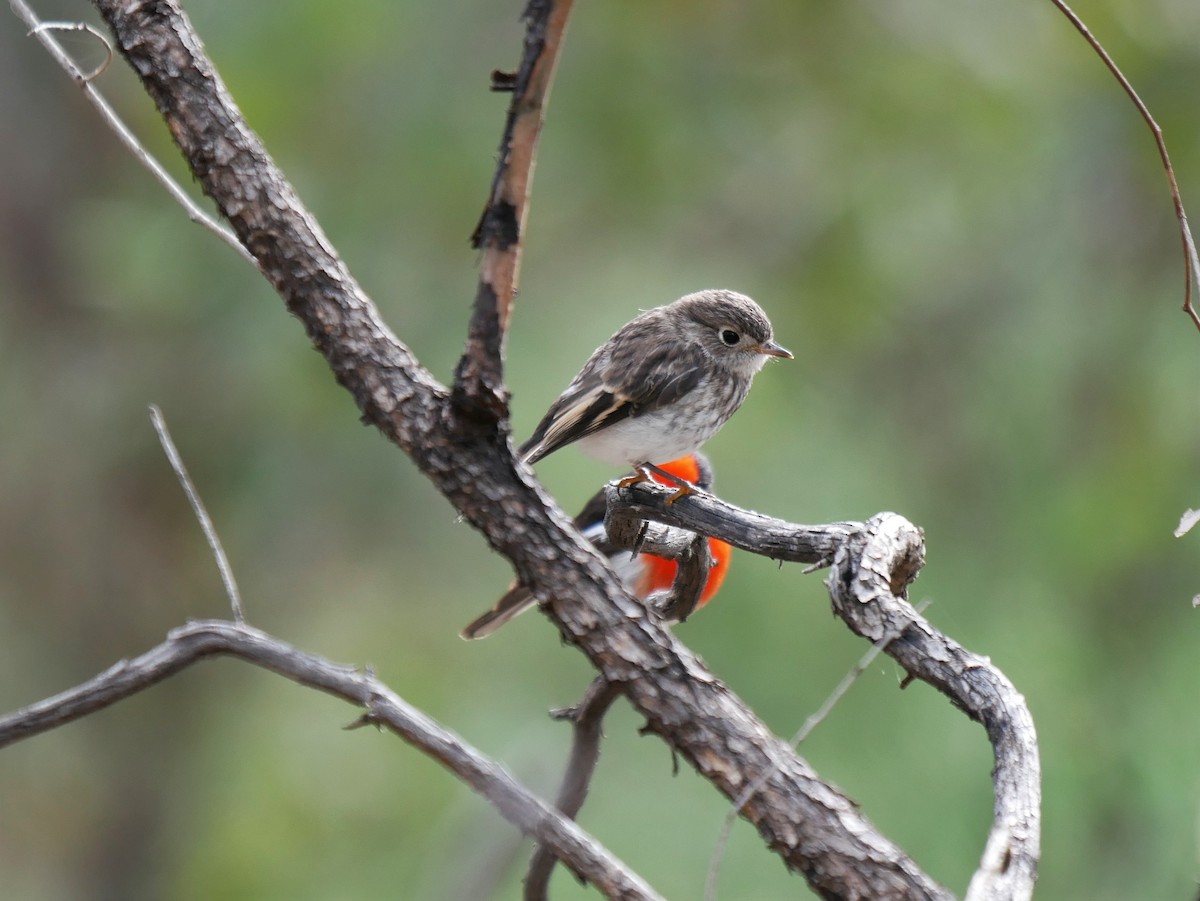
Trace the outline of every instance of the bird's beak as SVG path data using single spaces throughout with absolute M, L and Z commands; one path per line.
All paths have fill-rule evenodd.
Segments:
M 785 348 L 772 341 L 768 341 L 758 345 L 754 350 L 765 355 L 775 357 L 789 359 L 794 359 L 793 354 Z

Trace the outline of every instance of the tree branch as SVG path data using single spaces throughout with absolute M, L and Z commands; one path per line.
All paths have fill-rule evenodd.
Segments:
M 864 523 L 851 521 L 817 525 L 795 524 L 737 507 L 712 494 L 699 492 L 685 496 L 670 504 L 665 501 L 675 494 L 675 489 L 640 481 L 625 488 L 611 482 L 605 489 L 608 511 L 605 523 L 649 520 L 688 531 L 721 539 L 739 548 L 779 561 L 810 564 L 819 567 L 830 566 L 837 552 L 862 530 Z M 671 545 L 678 537 L 664 539 L 661 549 L 669 556 Z
M 619 505 L 641 517 L 707 534 L 775 559 L 814 563 L 832 560 L 833 570 L 827 582 L 835 611 L 855 633 L 874 642 L 894 634 L 883 650 L 910 674 L 933 686 L 985 729 L 994 751 L 994 820 L 981 864 L 970 885 L 968 900 L 1031 898 L 1040 852 L 1040 763 L 1033 720 L 1023 697 L 998 668 L 938 631 L 909 605 L 905 592 L 925 561 L 922 532 L 897 514 L 881 513 L 862 524 L 842 523 L 831 526 L 800 526 L 739 509 L 707 494 L 695 494 L 668 505 L 673 492 L 668 488 L 641 483 L 621 489 L 611 484 L 606 492 L 610 505 Z
M 676 575 L 669 590 L 656 592 L 645 600 L 647 605 L 655 607 L 667 622 L 683 622 L 696 610 L 714 562 L 706 536 L 685 530 L 650 523 L 630 515 L 623 507 L 610 505 L 606 507 L 605 530 L 610 540 L 618 547 L 627 549 L 632 553 L 648 553 L 677 561 Z
M 473 246 L 484 251 L 480 277 L 465 351 L 456 371 L 454 400 L 462 410 L 507 419 L 507 392 L 503 377 L 503 351 L 519 277 L 520 260 L 536 152 L 561 44 L 573 0 L 530 0 L 523 16 L 527 26 L 522 61 L 515 75 L 492 79 L 494 88 L 499 84 L 513 93 L 500 145 L 497 166 L 487 204 L 471 239 Z
M 762 789 L 747 801 L 744 815 L 791 868 L 803 872 L 815 890 L 828 897 L 945 898 L 949 895 L 886 838 L 840 792 L 826 784 L 688 651 L 624 590 L 602 558 L 573 530 L 568 519 L 512 458 L 503 405 L 451 403 L 450 394 L 389 331 L 233 103 L 182 12 L 172 0 L 92 0 L 114 33 L 119 52 L 129 61 L 160 110 L 191 169 L 328 362 L 338 381 L 352 393 L 363 415 L 401 448 L 499 553 L 507 557 L 569 641 L 580 647 L 608 682 L 615 683 L 647 720 L 647 724 L 731 800 L 754 780 L 765 777 Z M 808 554 L 812 562 L 827 561 L 855 533 L 852 525 L 842 524 L 783 537 L 777 551 Z M 504 307 L 497 307 L 497 323 L 506 322 Z
M 1200 279 L 1200 260 L 1162 130 L 1146 105 L 1107 51 L 1082 20 L 1064 0 L 1050 0 L 1068 20 L 1100 58 L 1105 66 L 1118 82 L 1150 130 L 1166 175 L 1169 190 L 1178 224 L 1185 269 L 1185 294 L 1183 310 L 1200 330 L 1200 315 L 1193 303 L 1193 294 Z
M 620 693 L 619 688 L 598 676 L 589 687 L 580 703 L 575 707 L 552 712 L 554 718 L 571 720 L 574 728 L 574 738 L 568 762 L 556 802 L 557 809 L 572 820 L 576 818 L 587 796 L 591 779 L 599 758 L 603 718 Z M 547 896 L 549 881 L 558 858 L 551 847 L 540 842 L 531 859 L 525 880 L 524 898 L 528 901 L 543 901 Z
M 67 72 L 80 88 L 85 98 L 98 112 L 104 121 L 139 163 L 148 170 L 151 174 L 186 211 L 190 220 L 202 226 L 223 241 L 249 263 L 255 265 L 254 259 L 231 232 L 198 207 L 185 190 L 170 176 L 162 165 L 144 147 L 91 81 L 98 73 L 83 74 L 48 27 L 49 23 L 42 22 L 24 0 L 9 0 L 13 13 L 29 27 L 31 35 L 39 41 L 55 61 Z M 110 60 L 113 48 L 105 42 L 106 51 Z
M 580 877 L 590 881 L 609 898 L 657 900 L 660 896 L 587 833 L 526 789 L 506 771 L 455 734 L 410 705 L 369 673 L 298 650 L 259 630 L 243 624 L 218 620 L 194 622 L 171 631 L 164 642 L 133 660 L 123 660 L 84 684 L 0 718 L 0 747 L 49 730 L 109 706 L 158 683 L 201 660 L 217 656 L 233 656 L 367 709 L 356 725 L 372 724 L 384 727 L 435 760 L 491 802 L 507 820 L 548 847 Z
M 896 514 L 881 514 L 868 521 L 862 534 L 839 554 L 828 582 L 835 610 L 857 634 L 875 641 L 893 631 L 900 636 L 883 649 L 909 673 L 938 689 L 985 728 L 994 753 L 994 820 L 982 861 L 969 887 L 967 901 L 1031 897 L 1040 853 L 1040 763 L 1033 720 L 1023 697 L 991 661 L 968 651 L 930 625 L 897 592 L 894 574 L 912 571 L 924 561 L 923 539 L 918 530 Z

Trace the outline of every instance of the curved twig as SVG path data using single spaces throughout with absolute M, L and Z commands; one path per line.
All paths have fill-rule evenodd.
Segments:
M 254 258 L 230 231 L 202 210 L 139 141 L 91 82 L 107 68 L 108 62 L 90 74 L 81 71 L 54 36 L 53 31 L 63 23 L 43 23 L 24 0 L 8 0 L 14 12 L 30 29 L 30 35 L 36 38 L 53 58 L 78 84 L 87 100 L 95 107 L 104 121 L 131 153 L 185 210 L 190 220 L 200 225 L 218 237 L 252 265 L 256 265 Z M 102 40 L 111 60 L 112 46 L 103 36 L 97 35 Z M 95 33 L 91 26 L 81 25 L 90 33 Z
M 515 780 L 509 773 L 458 736 L 403 700 L 372 674 L 351 666 L 339 665 L 300 650 L 248 625 L 217 620 L 194 622 L 171 631 L 164 642 L 133 660 L 123 660 L 84 684 L 0 718 L 0 748 L 93 713 L 156 684 L 199 661 L 216 656 L 233 656 L 276 673 L 302 685 L 317 689 L 367 709 L 358 724 L 370 723 L 386 728 L 445 767 L 487 799 L 511 823 L 549 847 L 580 877 L 588 880 L 611 898 L 656 899 L 660 897 L 640 878 L 568 818 L 564 817 Z
M 671 589 L 653 594 L 647 600 L 667 622 L 683 622 L 696 610 L 714 561 L 706 536 L 685 530 L 646 522 L 631 514 L 623 507 L 609 503 L 606 508 L 605 530 L 610 541 L 617 547 L 628 549 L 633 553 L 647 553 L 677 561 L 678 565 Z
M 1064 0 L 1051 0 L 1099 57 L 1134 105 L 1151 132 L 1166 175 L 1175 214 L 1178 222 L 1185 266 L 1185 301 L 1182 309 L 1200 330 L 1200 315 L 1193 305 L 1193 296 L 1196 284 L 1200 281 L 1200 261 L 1162 130 L 1141 98 L 1107 51 L 1082 20 Z
M 105 59 L 89 73 L 84 73 L 80 70 L 73 74 L 81 84 L 93 81 L 106 71 L 113 59 L 113 49 L 107 38 L 91 25 L 83 22 L 45 21 L 30 30 L 29 35 L 34 36 L 45 31 L 60 31 L 83 32 L 90 35 L 98 40 L 105 49 Z

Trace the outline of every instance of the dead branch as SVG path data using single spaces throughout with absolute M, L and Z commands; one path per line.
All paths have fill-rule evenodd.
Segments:
M 707 494 L 692 495 L 668 506 L 672 490 L 642 483 L 624 488 L 608 486 L 608 503 L 623 506 L 632 514 L 685 529 L 702 532 L 775 559 L 811 563 L 832 562 L 833 570 L 827 582 L 835 611 L 855 633 L 875 642 L 894 634 L 883 650 L 913 676 L 933 686 L 985 729 L 994 752 L 994 821 L 982 860 L 968 891 L 969 900 L 1031 898 L 1040 851 L 1040 763 L 1033 720 L 1023 697 L 992 661 L 971 653 L 932 626 L 907 601 L 906 590 L 924 563 L 924 543 L 920 530 L 896 514 L 882 513 L 861 524 L 842 523 L 831 526 L 800 526 L 739 509 Z
M 669 622 L 683 622 L 696 610 L 713 563 L 707 536 L 647 522 L 626 514 L 623 508 L 610 505 L 606 508 L 605 529 L 610 540 L 618 547 L 628 549 L 632 554 L 647 553 L 677 561 L 678 565 L 674 581 L 670 589 L 647 598 L 647 604 L 657 609 L 662 617 Z
M 589 687 L 580 703 L 575 707 L 552 712 L 556 718 L 570 720 L 574 728 L 574 738 L 567 766 L 556 802 L 556 807 L 565 816 L 575 820 L 587 796 L 591 779 L 599 759 L 603 717 L 621 692 L 617 687 L 598 676 Z M 532 856 L 525 880 L 524 896 L 527 901 L 543 901 L 547 896 L 549 881 L 558 858 L 550 846 L 541 842 Z
M 373 724 L 387 729 L 438 762 L 490 801 L 510 823 L 550 848 L 579 876 L 593 883 L 609 898 L 656 899 L 660 897 L 641 879 L 568 818 L 564 817 L 515 780 L 508 772 L 453 733 L 407 703 L 368 671 L 331 662 L 300 650 L 246 624 L 217 620 L 194 622 L 171 631 L 164 642 L 133 660 L 122 660 L 94 678 L 67 691 L 0 718 L 0 748 L 96 712 L 160 682 L 199 661 L 218 656 L 233 656 L 366 709 L 356 725 Z
M 30 30 L 29 34 L 37 39 L 57 63 L 69 74 L 104 121 L 134 157 L 167 191 L 186 211 L 190 220 L 200 225 L 223 241 L 244 259 L 254 265 L 254 259 L 229 230 L 198 207 L 188 194 L 169 174 L 159 161 L 148 152 L 91 81 L 107 69 L 112 57 L 112 46 L 88 25 L 78 26 L 104 42 L 107 58 L 103 66 L 91 73 L 82 73 L 52 32 L 63 29 L 64 23 L 43 23 L 24 0 L 8 0 L 15 15 L 23 21 Z M 74 27 L 70 22 L 65 27 Z
M 1193 294 L 1196 286 L 1200 281 L 1200 260 L 1162 130 L 1139 95 L 1104 47 L 1083 21 L 1064 0 L 1050 0 L 1080 34 L 1118 82 L 1151 132 L 1166 176 L 1175 214 L 1178 224 L 1185 266 L 1185 294 L 1183 310 L 1200 330 L 1200 315 L 1193 305 Z
M 523 16 L 527 26 L 522 60 L 516 74 L 503 79 L 503 89 L 513 92 L 499 149 L 499 160 L 485 209 L 471 237 L 472 245 L 484 251 L 481 273 L 468 334 L 467 347 L 455 373 L 455 402 L 466 411 L 480 404 L 498 418 L 507 418 L 507 394 L 503 373 L 504 344 L 516 291 L 536 151 L 560 49 L 573 0 L 529 0 Z

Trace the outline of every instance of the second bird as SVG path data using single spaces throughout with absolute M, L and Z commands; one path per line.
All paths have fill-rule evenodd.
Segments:
M 774 341 L 772 326 L 764 312 L 750 297 L 729 290 L 711 289 L 687 295 L 667 305 L 647 310 L 624 326 L 595 351 L 518 451 L 530 464 L 575 441 L 584 452 L 614 466 L 651 467 L 695 452 L 724 425 L 745 399 L 753 378 L 769 357 L 792 359 L 792 354 Z
M 609 539 L 604 522 L 607 505 L 605 492 L 601 490 L 592 497 L 574 521 L 581 534 L 606 556 L 627 588 L 638 598 L 644 601 L 657 592 L 672 589 L 678 566 L 676 561 L 646 553 L 631 554 L 628 550 L 618 547 Z M 461 633 L 462 638 L 475 639 L 486 637 L 517 615 L 535 604 L 536 600 L 529 589 L 515 582 L 494 607 L 468 625 Z M 696 453 L 665 464 L 662 468 L 667 476 L 655 475 L 655 479 L 668 484 L 668 477 L 680 479 L 694 485 L 702 491 L 710 491 L 713 483 L 712 466 L 703 454 Z M 708 541 L 713 562 L 695 609 L 703 607 L 720 588 L 730 565 L 733 547 L 722 540 L 710 537 Z M 674 622 L 681 612 L 659 607 L 659 612 Z

